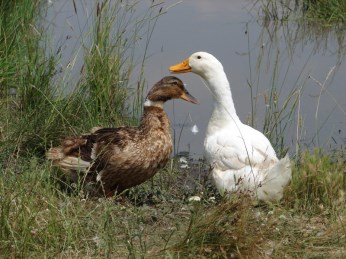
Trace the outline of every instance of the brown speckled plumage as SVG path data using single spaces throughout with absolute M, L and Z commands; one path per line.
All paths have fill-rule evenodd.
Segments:
M 115 192 L 119 193 L 124 190 L 142 183 L 153 176 L 158 170 L 165 166 L 169 159 L 172 151 L 172 144 L 169 120 L 162 106 L 163 102 L 175 98 L 180 98 L 191 102 L 196 103 L 196 99 L 187 92 L 182 83 L 178 78 L 170 76 L 171 77 L 165 77 L 155 84 L 148 94 L 147 99 L 149 102 L 144 108 L 144 112 L 139 127 L 100 128 L 95 130 L 91 133 L 76 137 L 70 137 L 63 140 L 60 147 L 51 148 L 47 153 L 47 158 L 53 161 L 53 164 L 60 167 L 72 181 L 76 181 L 80 177 L 84 177 L 85 187 L 86 192 L 92 196 L 112 196 Z

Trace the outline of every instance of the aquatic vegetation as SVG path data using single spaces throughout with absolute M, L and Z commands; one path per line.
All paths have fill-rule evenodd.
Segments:
M 19 1 L 1 1 L 0 35 L 1 57 L 0 73 L 1 83 L 1 110 L 0 119 L 3 132 L 1 150 L 1 160 L 6 160 L 11 159 L 11 154 L 16 155 L 25 150 L 30 146 L 33 153 L 39 150 L 43 151 L 45 131 L 47 130 L 45 122 L 51 112 L 49 105 L 53 92 L 51 89 L 51 79 L 55 72 L 55 59 L 50 57 L 46 57 L 44 49 L 41 45 L 42 36 L 39 28 L 35 25 L 39 14 L 39 1 L 30 1 L 23 0 Z
M 309 0 L 305 0 L 307 1 L 302 1 L 303 9 L 304 13 L 308 19 L 315 19 L 319 20 L 324 21 L 329 24 L 340 22 L 345 23 L 346 21 L 346 2 L 342 0 L 317 0 L 313 1 Z
M 258 1 L 262 6 L 262 10 L 265 15 L 268 19 L 274 19 L 285 20 L 292 16 L 313 21 L 318 21 L 321 25 L 329 26 L 333 24 L 342 23 L 346 23 L 346 2 L 343 0 L 305 0 L 291 1 L 264 0 Z

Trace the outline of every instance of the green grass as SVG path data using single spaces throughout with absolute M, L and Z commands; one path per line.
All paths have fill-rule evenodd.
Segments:
M 0 253 L 5 257 L 107 257 L 114 258 L 133 257 L 209 257 L 219 258 L 228 257 L 261 257 L 269 256 L 273 258 L 310 256 L 342 258 L 345 254 L 346 230 L 345 175 L 343 161 L 334 160 L 317 150 L 312 154 L 306 153 L 302 155 L 300 164 L 294 167 L 292 183 L 287 187 L 283 201 L 279 204 L 258 204 L 247 197 L 234 195 L 230 200 L 222 200 L 217 195 L 215 201 L 209 198 L 215 196 L 215 192 L 210 181 L 198 176 L 206 174 L 198 171 L 193 176 L 189 170 L 179 169 L 173 161 L 153 179 L 129 191 L 124 204 L 113 199 L 86 200 L 77 194 L 69 194 L 59 187 L 59 174 L 53 174 L 50 165 L 34 158 L 19 162 L 20 168 L 13 166 L 3 171 L 0 180 L 0 210 Z M 188 198 L 195 194 L 202 198 L 201 202 L 188 202 Z M 185 183 L 189 183 L 190 188 L 186 187 Z

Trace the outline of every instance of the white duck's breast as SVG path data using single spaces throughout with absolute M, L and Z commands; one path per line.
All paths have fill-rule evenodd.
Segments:
M 235 125 L 230 125 L 212 133 L 207 134 L 204 144 L 206 157 L 212 167 L 221 170 L 238 170 L 248 166 L 255 168 L 262 169 L 268 168 L 273 164 L 278 161 L 275 152 L 267 138 L 260 132 L 246 125 L 241 124 L 237 126 Z

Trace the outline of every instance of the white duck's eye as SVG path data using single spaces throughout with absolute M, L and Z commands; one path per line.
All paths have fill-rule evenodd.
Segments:
M 197 56 L 197 59 L 201 59 L 202 57 L 201 56 Z

